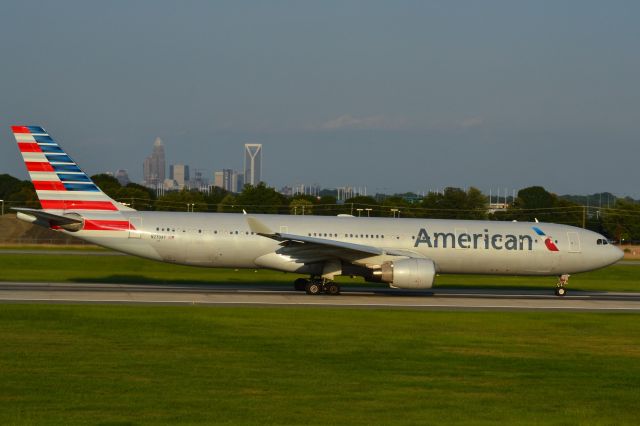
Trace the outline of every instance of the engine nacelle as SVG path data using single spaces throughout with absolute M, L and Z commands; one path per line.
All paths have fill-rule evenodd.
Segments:
M 436 272 L 434 261 L 427 259 L 419 259 L 411 258 L 391 262 L 387 262 L 381 265 L 381 280 L 388 283 L 393 287 L 405 289 L 424 289 L 431 288 L 433 284 Z

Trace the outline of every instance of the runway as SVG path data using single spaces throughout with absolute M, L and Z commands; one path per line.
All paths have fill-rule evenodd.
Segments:
M 398 290 L 368 287 L 351 287 L 343 288 L 342 294 L 337 296 L 320 295 L 313 296 L 282 286 L 234 285 L 110 284 L 82 283 L 36 283 L 2 282 L 0 286 L 0 303 L 56 303 L 178 305 L 247 306 L 289 306 L 353 308 L 379 308 L 439 310 L 524 310 L 640 312 L 640 293 L 585 292 L 573 291 L 563 298 L 555 297 L 551 290 L 475 289 L 433 289 L 422 292 L 410 292 Z

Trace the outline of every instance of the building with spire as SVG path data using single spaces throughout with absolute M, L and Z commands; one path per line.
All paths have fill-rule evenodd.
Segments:
M 144 181 L 145 185 L 152 188 L 156 188 L 164 183 L 166 176 L 166 168 L 164 146 L 162 140 L 158 137 L 154 140 L 152 156 L 145 158 L 143 169 Z
M 262 181 L 261 170 L 262 144 L 245 144 L 244 155 L 244 183 L 254 186 L 258 185 Z

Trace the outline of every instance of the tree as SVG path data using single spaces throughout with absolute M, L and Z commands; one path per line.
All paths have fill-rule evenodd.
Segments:
M 603 209 L 602 225 L 606 235 L 618 241 L 640 241 L 640 205 L 636 204 L 635 202 L 623 199 L 618 199 L 615 204 L 615 208 L 611 209 Z
M 117 179 L 112 176 L 105 174 L 99 174 L 91 176 L 92 181 L 106 194 L 110 197 L 114 199 L 118 198 L 118 193 L 122 187 Z
M 0 199 L 7 199 L 12 193 L 20 191 L 24 182 L 16 178 L 7 174 L 0 174 Z
M 156 210 L 161 211 L 197 211 L 202 212 L 208 210 L 208 207 L 201 192 L 194 190 L 182 189 L 184 190 L 169 192 L 157 199 L 156 204 Z
M 367 213 L 364 212 L 365 209 L 371 209 L 369 215 L 380 215 L 380 210 L 378 202 L 371 196 L 367 196 L 359 195 L 345 200 L 343 207 L 339 211 L 340 213 L 349 214 L 356 216 L 362 215 L 367 216 Z
M 396 195 L 387 197 L 382 201 L 381 206 L 381 216 L 393 217 L 399 215 L 406 218 L 419 217 L 421 213 L 419 209 L 415 208 L 412 204 L 408 203 L 404 197 L 400 195 Z M 392 209 L 396 209 L 400 212 L 392 211 Z
M 421 201 L 421 207 L 427 210 L 425 213 L 428 217 L 434 218 L 455 219 L 484 219 L 487 215 L 487 197 L 476 188 L 472 187 L 466 192 L 459 188 L 448 187 L 444 189 L 444 193 L 430 193 Z
M 204 195 L 204 199 L 209 206 L 209 211 L 217 211 L 218 207 L 218 204 L 222 202 L 229 193 L 229 192 L 221 188 L 217 187 L 213 187 L 209 192 Z
M 217 212 L 223 212 L 227 213 L 232 212 L 241 212 L 242 210 L 241 208 L 236 206 L 237 202 L 236 201 L 236 197 L 233 193 L 228 193 L 220 202 L 217 207 Z
M 518 208 L 527 210 L 551 208 L 554 207 L 555 203 L 557 197 L 550 193 L 540 186 L 534 186 L 522 189 L 518 192 L 518 196 L 514 204 Z
M 493 217 L 499 220 L 533 221 L 538 220 L 545 222 L 567 224 L 575 226 L 582 226 L 583 212 L 582 206 L 568 200 L 560 198 L 556 195 L 548 192 L 543 187 L 537 186 L 533 186 L 520 190 L 516 199 L 513 204 L 504 212 L 496 212 Z
M 335 195 L 325 194 L 320 197 L 317 201 L 314 210 L 314 215 L 336 215 L 340 212 L 339 207 L 341 207 L 337 205 L 337 200 Z
M 294 198 L 289 204 L 289 214 L 312 215 L 313 213 L 313 208 L 314 204 L 306 198 Z
M 253 213 L 285 213 L 288 204 L 285 196 L 279 193 L 274 189 L 266 186 L 265 182 L 260 182 L 257 186 L 245 185 L 243 192 L 236 197 L 236 201 L 239 205 L 243 206 L 246 211 Z

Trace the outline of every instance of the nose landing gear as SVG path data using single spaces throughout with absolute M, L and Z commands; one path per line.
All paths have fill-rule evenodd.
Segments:
M 558 281 L 556 285 L 555 294 L 556 296 L 560 296 L 561 297 L 566 295 L 566 289 L 565 287 L 568 283 L 570 275 L 568 274 L 563 274 L 558 277 Z

